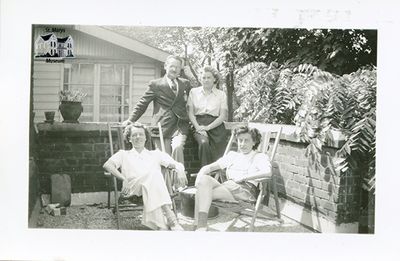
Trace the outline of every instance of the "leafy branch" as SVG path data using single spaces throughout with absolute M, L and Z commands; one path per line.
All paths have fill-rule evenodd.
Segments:
M 302 64 L 292 69 L 278 66 L 275 62 L 269 65 L 260 62 L 248 64 L 236 72 L 236 94 L 242 102 L 235 112 L 236 120 L 254 121 L 270 123 L 295 124 L 300 127 L 299 135 L 303 141 L 309 144 L 306 152 L 312 167 L 321 168 L 322 145 L 330 140 L 330 131 L 339 130 L 345 135 L 345 144 L 335 153 L 338 160 L 335 167 L 336 173 L 344 173 L 349 167 L 359 170 L 362 176 L 363 188 L 374 193 L 375 183 L 375 157 L 376 143 L 375 139 L 376 125 L 376 67 L 364 67 L 351 74 L 340 76 L 329 73 L 309 64 Z

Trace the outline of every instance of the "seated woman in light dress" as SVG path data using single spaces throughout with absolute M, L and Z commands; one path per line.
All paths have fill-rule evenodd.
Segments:
M 232 202 L 236 202 L 240 200 L 255 202 L 258 192 L 256 179 L 271 176 L 271 166 L 269 158 L 265 153 L 261 153 L 256 151 L 261 140 L 261 133 L 256 129 L 250 129 L 247 127 L 241 127 L 235 130 L 235 135 L 237 139 L 238 148 L 238 152 L 231 151 L 215 162 L 201 168 L 197 176 L 195 184 L 197 191 L 195 197 L 195 226 L 197 223 L 197 231 L 207 230 L 207 223 L 208 213 L 212 200 L 218 200 Z M 221 184 L 215 179 L 209 175 L 212 171 L 226 169 L 227 181 Z
M 178 187 L 186 185 L 187 181 L 183 164 L 175 161 L 166 153 L 156 150 L 149 151 L 145 148 L 146 136 L 146 131 L 145 126 L 139 123 L 134 123 L 125 127 L 124 134 L 124 138 L 133 145 L 131 150 L 120 150 L 109 158 L 103 167 L 107 171 L 119 179 L 123 181 L 122 191 L 121 192 L 124 197 L 129 197 L 133 195 L 142 196 L 144 205 L 143 213 L 142 224 L 152 229 L 160 229 L 183 230 L 177 220 L 177 218 L 171 209 L 172 202 L 161 171 L 161 166 L 175 168 L 177 172 Z
M 213 162 L 222 156 L 227 143 L 227 134 L 223 123 L 227 118 L 227 114 L 228 110 L 226 94 L 221 90 L 217 89 L 221 77 L 217 70 L 210 66 L 204 66 L 201 77 L 202 81 L 202 86 L 196 88 L 192 88 L 189 94 L 187 104 L 189 118 L 195 129 L 194 137 L 198 144 L 198 150 L 201 166 L 209 164 Z

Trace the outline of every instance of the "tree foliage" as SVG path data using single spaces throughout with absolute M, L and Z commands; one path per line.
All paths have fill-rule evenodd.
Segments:
M 295 67 L 301 64 L 311 64 L 325 71 L 340 75 L 353 72 L 365 65 L 376 65 L 377 30 L 357 30 L 353 29 L 349 30 L 327 29 L 292 29 L 270 28 L 228 28 L 227 33 L 231 35 L 231 41 L 225 43 L 227 48 L 234 50 L 234 56 L 240 66 L 254 61 L 268 63 L 274 61 L 287 66 Z
M 376 65 L 377 49 L 377 30 L 310 29 L 292 28 L 251 28 L 217 27 L 154 27 L 148 26 L 138 27 L 116 26 L 108 26 L 107 28 L 118 32 L 171 53 L 180 55 L 185 58 L 192 67 L 192 73 L 196 74 L 203 65 L 212 63 L 225 74 L 252 62 L 263 62 L 268 64 L 274 61 L 285 66 L 293 68 L 301 64 L 311 64 L 324 71 L 340 75 L 351 73 L 366 65 Z
M 296 87 L 290 84 L 292 72 L 288 69 L 280 70 L 273 62 L 269 65 L 262 63 L 251 63 L 237 71 L 236 76 L 236 95 L 240 101 L 240 106 L 236 111 L 236 120 L 255 121 L 259 121 L 271 123 L 279 123 L 292 124 L 295 113 L 295 109 L 300 103 L 295 96 L 297 92 Z

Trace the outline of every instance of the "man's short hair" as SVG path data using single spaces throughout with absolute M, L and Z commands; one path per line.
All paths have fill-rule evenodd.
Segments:
M 180 56 L 176 55 L 170 55 L 166 58 L 165 63 L 166 64 L 167 64 L 169 60 L 173 59 L 179 61 L 181 63 L 182 67 L 184 63 L 182 58 Z

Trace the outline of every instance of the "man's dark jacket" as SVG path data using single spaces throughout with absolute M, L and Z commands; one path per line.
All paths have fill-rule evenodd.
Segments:
M 189 127 L 189 120 L 186 109 L 186 103 L 190 88 L 190 84 L 188 80 L 179 78 L 176 79 L 178 83 L 178 92 L 176 96 L 168 84 L 166 77 L 161 78 L 150 81 L 148 89 L 146 91 L 134 108 L 129 119 L 130 121 L 135 122 L 141 117 L 148 107 L 149 103 L 153 101 L 153 110 L 152 125 L 156 126 L 158 122 L 160 122 L 163 130 L 163 134 L 165 138 L 172 137 L 178 128 L 182 134 L 187 134 Z

